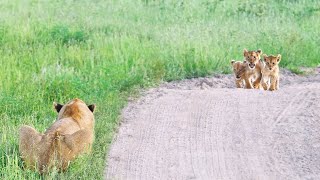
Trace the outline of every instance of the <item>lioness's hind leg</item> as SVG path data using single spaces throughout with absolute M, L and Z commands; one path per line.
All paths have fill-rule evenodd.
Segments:
M 21 157 L 25 162 L 26 166 L 32 165 L 30 166 L 35 166 L 36 162 L 36 148 L 37 144 L 41 141 L 41 137 L 42 135 L 33 128 L 29 126 L 25 125 L 21 127 L 19 131 L 19 151 L 21 155 Z
M 92 142 L 93 142 L 93 132 L 85 129 L 82 129 L 70 135 L 65 135 L 64 140 L 64 141 L 69 149 L 71 150 L 75 153 L 87 152 L 90 151 Z

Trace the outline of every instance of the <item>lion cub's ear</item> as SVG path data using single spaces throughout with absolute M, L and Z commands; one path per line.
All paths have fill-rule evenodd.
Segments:
M 231 60 L 231 64 L 234 64 L 235 62 L 235 60 Z
M 256 51 L 259 55 L 262 54 L 262 50 L 260 49 L 259 49 Z
M 263 56 L 263 60 L 266 61 L 267 57 L 267 55 L 265 54 L 261 55 Z
M 94 112 L 95 108 L 95 104 L 91 104 L 93 105 L 88 105 L 88 109 L 89 108 L 91 112 Z
M 281 55 L 279 53 L 277 56 L 277 62 L 280 62 L 281 58 Z
M 64 106 L 58 103 L 54 102 L 54 107 L 58 113 L 59 113 L 61 109 L 61 108 Z
M 248 50 L 246 49 L 243 50 L 243 55 L 246 56 L 247 56 Z

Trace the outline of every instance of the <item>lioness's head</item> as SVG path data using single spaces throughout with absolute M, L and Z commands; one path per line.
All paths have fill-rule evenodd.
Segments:
M 273 70 L 279 63 L 281 59 L 281 55 L 279 53 L 277 56 L 273 56 L 273 55 L 268 56 L 265 54 L 264 53 L 263 58 L 265 62 L 266 67 L 270 70 Z
M 63 105 L 58 103 L 54 103 L 54 107 L 58 113 L 58 119 L 64 118 L 67 117 L 72 117 L 75 119 L 77 119 L 85 115 L 93 115 L 94 109 L 95 109 L 95 105 L 94 104 L 90 105 L 87 106 L 83 101 L 77 98 L 76 98 Z
M 247 66 L 247 62 L 245 61 L 242 62 L 240 61 L 231 60 L 231 63 L 235 77 L 238 80 L 244 75 L 246 66 Z
M 259 62 L 261 54 L 262 54 L 262 50 L 259 49 L 255 51 L 249 51 L 246 49 L 245 48 L 243 54 L 245 58 L 248 63 L 248 67 L 251 69 L 254 69 L 257 63 Z

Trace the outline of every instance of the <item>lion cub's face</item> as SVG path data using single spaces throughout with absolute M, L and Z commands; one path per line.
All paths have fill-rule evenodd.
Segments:
M 254 69 L 257 63 L 259 62 L 261 54 L 262 54 L 262 52 L 259 48 L 257 51 L 249 51 L 246 49 L 244 49 L 244 56 L 247 62 L 248 62 L 248 66 L 250 69 Z
M 85 114 L 91 114 L 94 112 L 95 106 L 94 104 L 88 106 L 81 100 L 76 98 L 63 105 L 59 104 L 54 104 L 54 106 L 56 110 L 58 113 L 58 119 L 60 119 L 66 117 L 70 117 L 70 116 L 74 117 L 79 116 Z
M 235 77 L 238 80 L 244 75 L 246 66 L 247 66 L 247 62 L 245 61 L 243 62 L 239 61 L 231 60 L 231 63 Z
M 265 54 L 264 53 L 263 58 L 265 62 L 266 68 L 271 71 L 274 70 L 275 67 L 277 67 L 281 59 L 281 55 L 279 53 L 277 56 L 273 56 L 273 55 L 268 56 Z

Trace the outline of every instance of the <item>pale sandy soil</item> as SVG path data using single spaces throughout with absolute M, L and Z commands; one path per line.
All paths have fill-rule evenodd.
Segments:
M 107 166 L 105 172 L 105 179 L 244 179 L 320 179 L 320 79 L 319 68 L 317 74 L 306 77 L 297 76 L 283 69 L 280 84 L 280 90 L 274 92 L 255 90 L 236 89 L 234 83 L 232 75 L 223 75 L 207 78 L 201 78 L 163 84 L 158 88 L 143 92 L 141 98 L 132 102 L 123 110 L 121 124 L 107 157 Z

